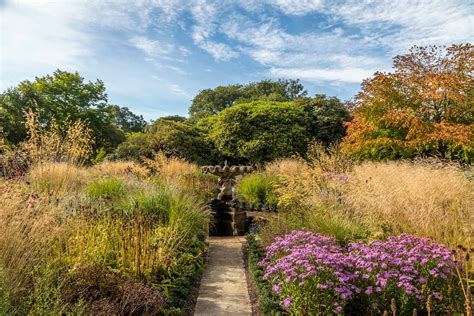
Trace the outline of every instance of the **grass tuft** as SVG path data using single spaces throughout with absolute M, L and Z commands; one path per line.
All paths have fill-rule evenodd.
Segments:
M 86 186 L 85 191 L 86 195 L 91 198 L 96 199 L 102 198 L 103 199 L 115 199 L 123 197 L 127 191 L 124 182 L 120 179 L 116 177 L 107 177 L 92 181 Z
M 272 208 L 275 207 L 278 201 L 274 187 L 277 182 L 277 176 L 271 174 L 261 173 L 253 173 L 243 177 L 238 183 L 236 189 L 240 197 L 241 197 L 253 207 L 260 207 L 264 206 Z

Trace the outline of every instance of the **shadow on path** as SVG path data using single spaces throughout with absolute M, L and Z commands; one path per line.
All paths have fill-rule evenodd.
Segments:
M 195 315 L 252 315 L 251 306 L 246 280 L 245 271 L 242 253 L 242 244 L 244 241 L 244 237 L 209 237 L 208 241 L 209 243 L 208 264 L 202 278 L 195 310 Z

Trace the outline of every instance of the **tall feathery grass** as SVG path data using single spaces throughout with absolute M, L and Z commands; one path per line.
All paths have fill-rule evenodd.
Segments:
M 262 223 L 259 237 L 264 247 L 273 243 L 277 237 L 283 236 L 294 230 L 316 232 L 333 237 L 341 244 L 346 244 L 352 241 L 372 241 L 403 233 L 421 237 L 428 237 L 450 248 L 463 269 L 457 268 L 458 283 L 461 287 L 466 313 L 470 314 L 472 301 L 471 293 L 473 269 L 474 205 L 473 172 L 472 166 L 466 166 L 435 160 L 364 162 L 355 163 L 350 160 L 336 147 L 325 149 L 317 145 L 312 145 L 306 159 L 296 158 L 277 160 L 266 165 L 262 172 L 242 178 L 241 184 L 263 182 L 267 176 L 273 176 L 277 180 L 272 186 L 277 202 L 278 213 L 274 216 L 270 216 Z M 249 197 L 258 196 L 259 188 L 250 186 L 238 185 L 239 195 Z
M 276 195 L 274 191 L 274 187 L 277 182 L 277 178 L 274 174 L 258 173 L 253 173 L 239 181 L 235 189 L 239 192 L 240 197 L 250 204 L 251 207 L 262 208 L 260 207 L 274 208 L 277 203 L 277 199 Z
M 48 130 L 38 127 L 34 114 L 29 114 L 30 139 L 18 149 L 29 157 L 26 169 L 12 177 L 0 180 L 0 278 L 0 314 L 16 315 L 37 314 L 139 314 L 180 313 L 193 279 L 203 264 L 204 239 L 207 233 L 209 213 L 203 203 L 203 197 L 209 195 L 214 179 L 201 177 L 198 167 L 182 160 L 160 156 L 159 164 L 142 166 L 131 162 L 107 162 L 87 168 L 83 163 L 89 153 L 90 143 L 84 142 L 88 135 L 87 129 L 79 123 L 72 124 L 61 133 L 57 127 Z M 74 143 L 73 136 L 85 140 Z
M 203 200 L 207 200 L 214 194 L 214 190 L 217 183 L 217 177 L 212 175 L 203 173 L 197 165 L 188 162 L 183 159 L 176 157 L 167 157 L 163 152 L 158 152 L 154 154 L 153 158 L 143 158 L 143 162 L 145 166 L 149 171 L 151 175 L 158 177 L 162 182 L 176 190 L 181 191 L 190 192 Z
M 472 254 L 474 235 L 474 209 L 473 170 L 471 166 L 465 166 L 434 160 L 353 163 L 334 146 L 328 150 L 314 144 L 310 149 L 306 160 L 299 158 L 277 160 L 266 165 L 264 175 L 272 174 L 279 180 L 272 186 L 277 197 L 278 213 L 263 224 L 260 236 L 264 245 L 272 243 L 276 236 L 281 236 L 293 230 L 316 231 L 335 238 L 343 243 L 355 240 L 372 240 L 402 233 L 431 238 L 457 251 L 465 263 L 465 271 L 472 271 L 473 263 Z M 463 276 L 459 271 L 465 287 L 469 289 L 469 274 Z M 465 296 L 470 292 L 466 289 Z
M 434 239 L 447 245 L 454 249 L 459 245 L 469 246 L 472 240 L 474 229 L 474 187 L 466 172 L 458 167 L 451 165 L 440 166 L 432 163 L 420 161 L 421 162 L 408 162 L 364 163 L 355 167 L 344 189 L 346 202 L 353 210 L 365 218 L 370 225 L 386 234 L 397 234 L 402 232 Z
M 418 236 L 431 238 L 452 248 L 460 245 L 467 247 L 471 245 L 474 229 L 474 189 L 472 179 L 473 171 L 471 167 L 431 160 L 380 162 L 366 162 L 355 164 L 334 149 L 328 152 L 313 146 L 313 153 L 308 154 L 309 160 L 296 158 L 279 160 L 265 166 L 265 176 L 272 175 L 279 179 L 273 186 L 278 201 L 279 221 L 286 216 L 308 228 L 314 223 L 320 223 L 314 227 L 330 233 L 331 229 L 322 228 L 332 222 L 352 226 L 355 232 L 366 231 L 363 235 L 374 238 L 403 233 L 413 234 Z M 350 239 L 355 237 L 352 233 L 340 237 Z M 300 224 L 295 224 L 290 228 L 297 228 Z

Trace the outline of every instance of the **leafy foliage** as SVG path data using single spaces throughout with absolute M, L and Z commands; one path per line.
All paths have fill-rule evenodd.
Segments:
M 201 131 L 194 126 L 186 122 L 175 121 L 164 119 L 159 119 L 147 128 L 145 133 L 135 133 L 130 135 L 127 140 L 118 147 L 115 154 L 117 158 L 139 160 L 143 157 L 150 158 L 158 151 L 169 157 L 173 156 L 183 158 L 189 161 L 203 164 L 212 161 L 215 154 L 212 145 L 205 138 Z
M 34 81 L 25 80 L 16 86 L 8 89 L 0 95 L 0 133 L 10 143 L 15 145 L 27 138 L 27 133 L 25 113 L 31 110 L 38 116 L 39 122 L 43 128 L 48 128 L 55 122 L 60 131 L 70 122 L 82 121 L 92 131 L 91 135 L 95 140 L 94 149 L 104 148 L 107 152 L 111 152 L 118 144 L 125 140 L 125 132 L 141 131 L 145 123 L 142 117 L 133 114 L 129 109 L 107 104 L 107 96 L 104 83 L 100 80 L 93 82 L 87 82 L 77 72 L 73 73 L 57 70 L 53 74 L 40 77 L 36 77 Z
M 279 305 L 278 299 L 272 292 L 271 285 L 263 280 L 265 272 L 264 268 L 259 265 L 259 263 L 263 258 L 265 254 L 265 250 L 254 234 L 248 234 L 246 237 L 247 244 L 248 266 L 250 274 L 254 282 L 256 283 L 258 298 L 259 309 L 263 315 L 282 315 L 283 312 Z
M 344 148 L 356 158 L 386 159 L 409 158 L 418 155 L 429 155 L 472 162 L 474 158 L 474 106 L 473 102 L 474 82 L 472 75 L 474 69 L 473 44 L 461 44 L 445 48 L 433 46 L 425 47 L 413 47 L 407 55 L 395 56 L 394 62 L 395 71 L 391 73 L 375 73 L 374 77 L 363 81 L 362 88 L 352 105 L 354 120 L 348 124 L 348 134 L 344 141 Z
M 179 115 L 170 115 L 168 116 L 160 117 L 159 120 L 165 120 L 177 122 L 182 122 L 187 120 L 187 118 Z
M 293 154 L 305 152 L 310 136 L 308 129 L 310 119 L 308 114 L 303 106 L 298 106 L 291 102 L 267 102 L 260 101 L 250 103 L 238 104 L 226 109 L 218 114 L 213 121 L 212 129 L 209 136 L 216 146 L 225 156 L 243 158 L 255 162 L 266 161 L 281 157 L 287 157 Z
M 281 102 L 294 100 L 301 97 L 304 97 L 307 93 L 302 84 L 297 80 L 279 79 L 278 81 L 264 80 L 243 85 L 238 84 L 225 86 L 219 86 L 213 89 L 209 89 L 201 90 L 195 97 L 189 110 L 190 115 L 194 118 L 200 118 L 215 114 L 235 104 L 246 103 L 259 100 L 272 101 L 281 101 Z
M 132 112 L 126 107 L 121 107 L 117 105 L 111 105 L 110 108 L 113 114 L 115 125 L 117 127 L 126 133 L 136 132 L 140 132 L 144 129 L 147 124 L 142 115 L 137 115 Z
M 325 95 L 317 95 L 313 98 L 307 98 L 299 100 L 295 103 L 304 105 L 309 112 L 311 119 L 310 131 L 313 137 L 326 146 L 340 141 L 346 134 L 346 129 L 344 125 L 345 122 L 350 121 L 351 117 L 347 109 L 339 99 L 335 97 L 328 97 Z
M 294 154 L 305 155 L 308 142 L 316 140 L 327 145 L 339 141 L 345 134 L 344 122 L 350 119 L 348 112 L 342 103 L 335 97 L 329 98 L 323 95 L 318 95 L 314 98 L 301 98 L 292 102 L 258 101 L 234 105 L 222 111 L 216 115 L 201 119 L 197 123 L 200 129 L 209 133 L 209 137 L 223 156 L 236 160 L 249 160 L 253 162 L 260 162 L 290 156 Z

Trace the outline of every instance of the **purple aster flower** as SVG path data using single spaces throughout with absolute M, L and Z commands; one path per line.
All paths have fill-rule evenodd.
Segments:
M 292 302 L 292 298 L 290 297 L 289 297 L 285 298 L 285 299 L 281 301 L 281 304 L 287 309 L 289 308 Z
M 272 287 L 273 291 L 277 294 L 280 294 L 281 289 L 279 285 L 273 285 Z
M 373 291 L 373 290 L 372 286 L 370 286 L 366 289 L 365 294 L 367 295 L 371 295 Z

